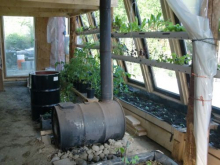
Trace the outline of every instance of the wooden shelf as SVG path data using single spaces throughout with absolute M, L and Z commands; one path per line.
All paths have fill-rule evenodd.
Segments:
M 72 88 L 73 91 L 86 102 L 98 102 L 99 100 L 95 97 L 92 99 L 87 98 L 87 94 L 86 93 L 82 93 L 77 90 L 74 88 Z
M 88 46 L 83 44 L 81 45 L 77 44 L 76 47 L 82 48 L 95 49 L 100 49 L 100 45 L 96 45 L 89 47 Z
M 180 40 L 185 39 L 189 40 L 192 39 L 188 36 L 187 32 L 132 32 L 128 33 L 112 33 L 111 37 L 112 36 L 114 38 L 153 38 L 170 39 L 182 39 Z M 218 39 L 220 40 L 220 34 Z
M 190 39 L 187 33 L 185 32 L 131 32 L 129 33 L 112 33 L 112 37 L 115 38 L 154 38 L 171 39 Z
M 191 66 L 187 65 L 180 65 L 168 63 L 162 62 L 158 62 L 155 60 L 151 60 L 139 57 L 124 56 L 120 55 L 116 55 L 112 54 L 112 58 L 115 59 L 125 61 L 137 63 L 142 64 L 144 64 L 148 66 L 157 67 L 165 69 L 172 70 L 185 73 L 187 74 L 191 74 Z M 217 70 L 217 74 L 213 77 L 217 78 L 220 78 L 220 70 Z
M 77 33 L 77 35 L 88 35 L 100 33 L 100 29 L 92 29 L 94 30 L 89 30 L 81 32 L 82 33 Z

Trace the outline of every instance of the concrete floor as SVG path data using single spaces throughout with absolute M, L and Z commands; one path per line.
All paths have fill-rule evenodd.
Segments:
M 57 150 L 53 145 L 46 146 L 40 141 L 38 140 L 40 136 L 39 134 L 40 132 L 39 125 L 31 120 L 30 94 L 27 87 L 25 87 L 25 83 L 16 82 L 18 83 L 9 83 L 5 84 L 5 92 L 0 92 L 0 165 L 42 165 L 51 164 L 48 160 L 48 156 Z M 143 137 L 134 137 L 134 142 L 132 146 L 134 148 L 133 153 L 141 153 L 154 150 L 160 150 L 165 154 L 170 157 L 170 152 L 165 149 L 145 136 Z

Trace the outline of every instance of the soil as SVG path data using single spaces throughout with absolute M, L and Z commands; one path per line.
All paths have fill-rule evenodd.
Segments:
M 0 121 L 1 125 L 0 130 L 0 164 L 3 165 L 7 164 L 8 165 L 12 165 L 16 164 L 23 165 L 43 165 L 52 164 L 47 160 L 47 156 L 56 151 L 53 146 L 49 146 L 45 147 L 45 146 L 40 140 L 39 136 L 40 131 L 40 127 L 38 123 L 33 122 L 31 118 L 30 95 L 27 87 L 26 87 L 20 83 L 13 84 L 9 83 L 5 85 L 5 92 L 0 92 Z
M 172 108 L 166 107 L 165 105 L 158 103 L 146 98 L 142 97 L 135 93 L 131 94 L 122 94 L 118 97 L 122 100 L 148 113 L 155 117 L 168 123 L 172 125 L 173 127 L 178 128 L 185 128 L 186 126 L 186 115 Z
M 220 149 L 220 127 L 219 125 L 217 130 L 210 130 L 210 138 L 209 136 L 210 140 L 209 138 L 210 144 L 211 146 L 215 148 Z

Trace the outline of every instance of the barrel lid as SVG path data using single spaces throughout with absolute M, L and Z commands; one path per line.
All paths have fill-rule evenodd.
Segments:
M 58 104 L 61 109 L 69 109 L 74 108 L 74 104 L 71 102 L 63 102 L 65 103 L 60 103 Z

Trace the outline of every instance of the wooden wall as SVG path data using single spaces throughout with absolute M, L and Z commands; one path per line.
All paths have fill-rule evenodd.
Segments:
M 44 70 L 45 68 L 50 66 L 50 57 L 51 45 L 47 43 L 47 29 L 48 17 L 36 17 L 35 20 L 35 37 L 36 43 L 35 41 L 36 56 L 36 70 Z

